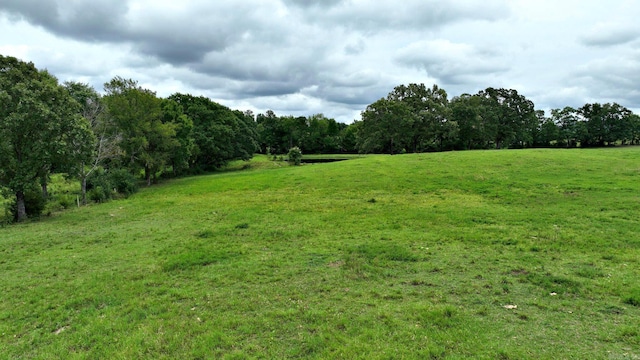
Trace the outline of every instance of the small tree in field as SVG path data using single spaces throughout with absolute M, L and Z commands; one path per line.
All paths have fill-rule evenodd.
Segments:
M 302 157 L 302 153 L 299 147 L 294 147 L 289 150 L 288 155 L 289 162 L 297 166 L 301 164 Z

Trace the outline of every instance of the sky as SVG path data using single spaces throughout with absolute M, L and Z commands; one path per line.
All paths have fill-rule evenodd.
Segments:
M 360 119 L 360 114 L 368 105 L 385 96 L 399 85 L 413 83 L 435 84 L 446 90 L 450 98 L 466 93 L 473 94 L 488 87 L 514 89 L 535 103 L 536 109 L 543 110 L 594 103 L 616 102 L 638 113 L 640 100 L 640 0 L 369 0 L 42 0 L 0 0 L 0 54 L 32 62 L 40 69 L 46 69 L 61 81 L 77 81 L 87 83 L 102 91 L 104 83 L 116 76 L 137 80 L 140 85 L 165 97 L 177 92 L 207 97 L 233 109 L 262 113 L 270 109 L 278 115 L 307 116 L 320 113 L 345 123 Z

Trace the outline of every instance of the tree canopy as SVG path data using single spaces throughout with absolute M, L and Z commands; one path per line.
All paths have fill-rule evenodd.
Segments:
M 0 149 L 3 153 L 0 157 L 0 185 L 15 196 L 16 206 L 16 220 L 21 221 L 27 218 L 25 203 L 25 191 L 37 181 L 45 181 L 52 170 L 65 171 L 78 162 L 89 158 L 91 148 L 95 139 L 86 120 L 78 114 L 79 105 L 64 87 L 58 84 L 57 79 L 45 71 L 40 71 L 31 63 L 27 63 L 12 57 L 0 56 L 0 123 Z

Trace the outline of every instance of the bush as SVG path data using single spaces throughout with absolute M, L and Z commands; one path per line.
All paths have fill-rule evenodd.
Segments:
M 92 201 L 97 202 L 103 202 L 107 200 L 111 199 L 112 195 L 111 189 L 113 188 L 107 172 L 101 168 L 91 174 L 87 179 L 87 198 Z
M 76 199 L 71 195 L 65 195 L 67 194 L 59 196 L 59 197 L 57 201 L 61 208 L 63 209 L 67 209 L 71 207 L 76 204 Z
M 299 147 L 294 147 L 289 150 L 288 155 L 289 162 L 294 164 L 295 165 L 300 165 L 301 163 L 302 157 L 302 153 Z
M 96 186 L 87 192 L 87 195 L 88 199 L 92 201 L 97 203 L 104 202 L 110 199 L 111 197 L 110 192 L 106 191 L 100 186 Z
M 114 169 L 107 171 L 100 169 L 93 173 L 87 180 L 87 197 L 94 202 L 102 202 L 107 201 L 113 198 L 115 192 L 124 196 L 127 197 L 138 191 L 138 179 L 126 169 Z
M 108 174 L 109 180 L 113 187 L 118 193 L 122 194 L 126 197 L 138 191 L 138 182 L 134 175 L 125 169 L 113 169 Z

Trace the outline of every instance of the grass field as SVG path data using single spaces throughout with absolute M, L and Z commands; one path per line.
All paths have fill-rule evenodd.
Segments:
M 478 151 L 389 156 L 369 156 L 341 162 L 293 167 L 259 157 L 249 164 L 237 164 L 229 171 L 211 175 L 173 180 L 144 190 L 129 199 L 57 213 L 36 222 L 0 228 L 0 358 L 35 359 L 174 359 L 319 358 L 366 359 L 640 359 L 640 147 L 588 150 Z

